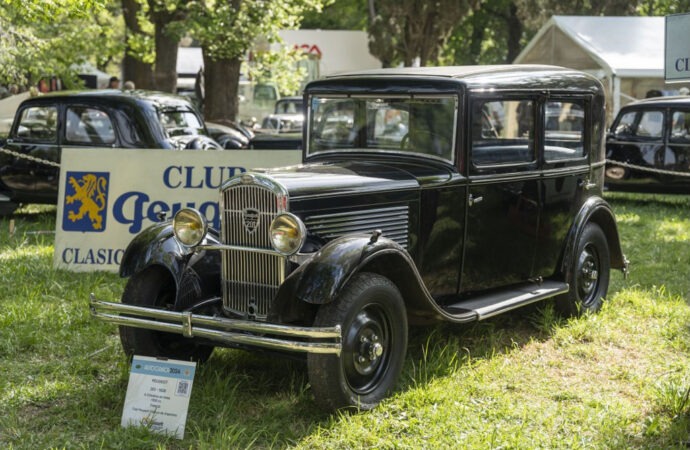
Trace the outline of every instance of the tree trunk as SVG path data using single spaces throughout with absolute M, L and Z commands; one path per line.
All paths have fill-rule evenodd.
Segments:
M 176 70 L 178 46 L 179 39 L 172 37 L 166 32 L 166 28 L 171 19 L 170 14 L 157 12 L 153 16 L 155 28 L 155 42 L 156 56 L 154 68 L 154 81 L 157 90 L 165 92 L 176 92 L 177 74 Z
M 218 123 L 222 123 L 228 121 L 235 121 L 238 113 L 238 89 L 240 74 L 240 68 L 241 62 L 240 58 L 224 59 L 218 59 L 214 60 L 207 56 L 206 48 L 202 48 L 204 65 L 204 83 L 205 87 L 204 106 L 204 110 L 205 120 Z
M 123 63 L 123 74 L 124 81 L 132 81 L 137 89 L 153 89 L 153 66 L 138 59 L 130 54 L 130 48 L 126 47 Z M 142 32 L 136 17 L 141 5 L 135 0 L 122 0 L 122 8 L 126 29 L 125 33 L 126 37 L 131 34 L 137 34 Z
M 506 63 L 512 63 L 522 50 L 520 41 L 523 33 L 523 26 L 522 22 L 518 16 L 518 9 L 515 3 L 513 1 L 509 7 L 509 15 L 507 20 L 508 32 L 508 40 L 507 45 L 508 49 L 506 59 Z

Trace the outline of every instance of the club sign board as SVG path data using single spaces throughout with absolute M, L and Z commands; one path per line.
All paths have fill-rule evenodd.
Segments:
M 170 218 L 183 207 L 197 208 L 214 228 L 220 226 L 220 214 L 218 207 L 219 186 L 230 177 L 254 168 L 266 168 L 298 164 L 301 160 L 301 150 L 178 151 L 143 149 L 86 149 L 66 148 L 62 151 L 54 259 L 54 266 L 73 271 L 117 271 L 126 247 L 137 234 L 164 216 Z
M 690 14 L 678 14 L 666 17 L 665 26 L 665 80 L 668 82 L 677 82 L 690 81 Z

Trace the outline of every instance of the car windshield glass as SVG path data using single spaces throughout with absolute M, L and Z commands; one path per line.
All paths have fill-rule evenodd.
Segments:
M 307 155 L 331 152 L 352 152 L 371 151 L 425 155 L 453 162 L 457 117 L 457 96 L 449 95 L 427 96 L 421 95 L 403 95 L 386 97 L 341 97 L 311 96 L 309 104 L 310 109 L 309 118 Z
M 162 125 L 170 137 L 185 135 L 192 135 L 205 134 L 202 122 L 201 121 L 198 116 L 191 111 L 169 110 L 162 110 L 159 114 L 160 120 Z

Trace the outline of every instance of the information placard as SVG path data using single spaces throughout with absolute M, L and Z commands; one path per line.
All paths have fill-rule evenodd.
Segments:
M 183 439 L 192 386 L 197 363 L 191 362 L 162 359 L 135 355 L 133 359 L 121 423 L 123 427 L 133 426 L 145 426 L 153 431 L 173 435 L 179 439 Z

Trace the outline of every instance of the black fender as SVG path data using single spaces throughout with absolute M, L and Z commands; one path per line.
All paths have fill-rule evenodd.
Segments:
M 121 277 L 126 278 L 141 272 L 152 266 L 160 266 L 167 269 L 175 283 L 177 292 L 176 305 L 177 309 L 184 309 L 204 299 L 220 296 L 220 280 L 221 258 L 219 251 L 195 251 L 180 244 L 174 236 L 171 219 L 150 226 L 137 235 L 130 243 L 124 253 L 119 272 Z M 217 231 L 210 228 L 202 244 L 219 244 L 219 235 Z
M 335 239 L 326 244 L 288 276 L 280 288 L 270 317 L 285 321 L 294 316 L 295 303 L 321 305 L 334 301 L 352 276 L 361 271 L 374 272 L 387 277 L 398 287 L 405 301 L 409 315 L 422 316 L 427 319 L 438 320 L 443 316 L 424 284 L 412 259 L 404 248 L 392 240 L 383 237 L 373 240 L 371 234 L 354 234 Z
M 586 224 L 590 222 L 595 223 L 601 228 L 605 235 L 609 246 L 610 258 L 610 264 L 612 268 L 619 269 L 627 274 L 628 266 L 628 262 L 622 250 L 617 226 L 614 214 L 609 204 L 602 198 L 597 196 L 592 196 L 582 206 L 578 212 L 569 231 L 566 241 L 561 264 L 561 273 L 567 275 L 570 263 L 574 260 L 578 241 Z

